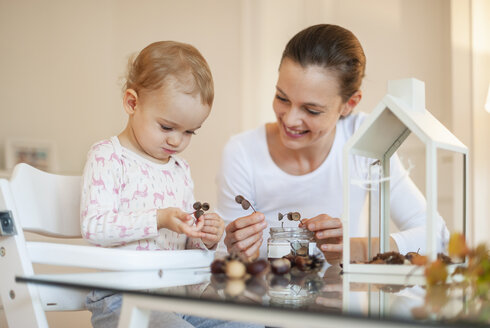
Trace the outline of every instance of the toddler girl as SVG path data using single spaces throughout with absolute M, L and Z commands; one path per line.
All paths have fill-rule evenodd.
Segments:
M 164 41 L 150 44 L 130 63 L 123 98 L 123 106 L 129 117 L 126 128 L 117 136 L 98 142 L 90 149 L 84 169 L 81 204 L 81 227 L 83 238 L 95 245 L 117 247 L 136 250 L 177 250 L 193 248 L 213 249 L 222 236 L 224 228 L 223 220 L 215 213 L 203 214 L 194 225 L 194 217 L 189 214 L 193 212 L 193 184 L 188 163 L 176 155 L 186 148 L 191 138 L 209 115 L 214 95 L 212 75 L 204 58 L 193 46 L 176 42 Z M 92 322 L 95 327 L 108 327 L 117 325 L 121 304 L 121 295 L 93 291 L 87 298 L 87 308 L 93 312 Z M 191 327 L 191 323 L 201 323 L 207 320 L 222 325 L 227 323 L 199 318 L 193 321 L 187 316 L 169 313 L 153 313 L 149 326 L 160 325 Z

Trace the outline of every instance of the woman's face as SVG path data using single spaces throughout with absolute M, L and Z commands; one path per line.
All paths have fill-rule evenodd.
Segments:
M 279 137 L 285 147 L 292 149 L 301 149 L 317 144 L 321 145 L 333 138 L 336 124 L 340 117 L 348 115 L 355 105 L 351 107 L 350 100 L 346 103 L 342 102 L 336 74 L 330 70 L 314 65 L 304 67 L 289 58 L 285 58 L 280 66 L 279 74 L 273 106 L 279 127 Z

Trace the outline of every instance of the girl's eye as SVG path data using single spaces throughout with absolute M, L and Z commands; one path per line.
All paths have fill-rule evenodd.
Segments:
M 166 127 L 168 126 L 161 125 L 161 128 L 166 131 L 170 131 L 173 129 L 170 127 Z
M 196 135 L 196 131 L 186 131 L 187 134 Z

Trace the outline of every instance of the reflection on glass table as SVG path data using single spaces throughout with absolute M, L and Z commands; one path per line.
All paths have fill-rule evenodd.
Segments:
M 221 319 L 261 323 L 269 326 L 292 327 L 348 327 L 361 324 L 365 327 L 394 326 L 431 326 L 438 325 L 451 326 L 488 325 L 490 321 L 488 314 L 489 304 L 482 303 L 476 312 L 470 307 L 464 291 L 449 291 L 445 288 L 433 289 L 428 293 L 420 277 L 396 277 L 341 274 L 341 267 L 327 265 L 318 273 L 307 273 L 294 270 L 284 275 L 267 274 L 247 279 L 229 280 L 223 275 L 211 275 L 209 269 L 157 270 L 126 272 L 106 272 L 54 275 L 40 275 L 17 277 L 16 281 L 45 286 L 60 286 L 64 288 L 103 289 L 125 294 L 120 327 L 132 326 L 141 327 L 145 320 L 136 323 L 139 316 L 152 310 L 171 311 Z

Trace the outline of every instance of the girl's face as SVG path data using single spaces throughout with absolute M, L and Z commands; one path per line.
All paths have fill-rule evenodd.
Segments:
M 334 137 L 335 126 L 340 117 L 348 115 L 359 101 L 361 96 L 359 91 L 344 104 L 342 100 L 336 74 L 329 70 L 315 65 L 305 67 L 286 57 L 281 64 L 279 74 L 273 106 L 276 115 L 279 128 L 279 136 L 283 145 L 290 149 L 303 149 L 317 144 L 322 145 L 329 140 Z
M 192 136 L 200 127 L 209 114 L 210 107 L 201 103 L 200 94 L 186 94 L 184 88 L 176 79 L 171 79 L 160 89 L 139 94 L 131 89 L 126 90 L 124 103 L 126 110 L 130 116 L 130 125 L 133 137 L 131 141 L 133 147 L 137 149 L 143 156 L 152 158 L 163 163 L 168 162 L 170 156 L 182 152 L 188 145 Z

